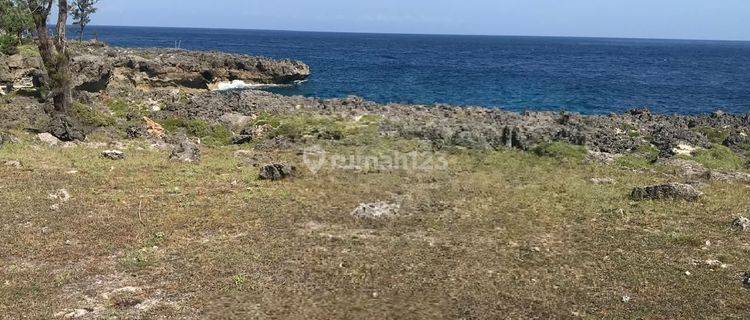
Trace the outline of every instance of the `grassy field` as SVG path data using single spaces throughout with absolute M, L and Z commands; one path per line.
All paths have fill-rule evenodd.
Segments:
M 252 145 L 204 147 L 201 164 L 185 164 L 168 161 L 168 151 L 148 148 L 143 141 L 129 141 L 126 160 L 112 161 L 99 156 L 106 147 L 45 147 L 24 136 L 21 143 L 0 147 L 0 161 L 20 160 L 22 167 L 0 166 L 0 319 L 51 319 L 79 313 L 82 319 L 253 319 L 445 319 L 556 318 L 613 319 L 746 318 L 750 309 L 750 292 L 742 286 L 741 274 L 749 270 L 750 234 L 729 230 L 734 217 L 748 214 L 750 189 L 744 185 L 712 182 L 701 187 L 706 196 L 694 203 L 677 201 L 633 202 L 627 198 L 632 187 L 676 180 L 668 168 L 654 167 L 583 165 L 575 152 L 544 152 L 443 150 L 448 166 L 435 171 L 387 170 L 349 170 L 326 167 L 316 174 L 307 171 L 297 150 L 255 151 Z M 243 158 L 255 154 L 261 159 L 291 162 L 300 169 L 294 178 L 276 182 L 258 180 L 258 169 Z M 324 142 L 328 154 L 348 155 L 429 149 L 414 141 L 391 141 L 372 148 Z M 384 201 L 401 204 L 398 217 L 373 220 L 354 219 L 350 214 L 357 204 Z M 593 184 L 590 178 L 613 178 L 614 184 Z M 243 156 L 234 156 L 239 149 L 247 149 Z

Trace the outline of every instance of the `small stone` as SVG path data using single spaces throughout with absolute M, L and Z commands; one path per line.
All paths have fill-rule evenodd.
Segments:
M 739 231 L 746 231 L 750 230 L 750 219 L 743 217 L 737 217 L 732 223 L 732 228 Z
M 242 128 L 248 125 L 255 118 L 251 116 L 246 116 L 242 114 L 236 113 L 227 113 L 218 118 L 221 122 L 233 128 Z
M 621 299 L 622 302 L 625 303 L 629 303 L 631 301 L 631 297 L 627 295 L 623 295 Z
M 71 197 L 69 193 L 66 189 L 60 189 L 54 193 L 48 194 L 48 198 L 52 200 L 58 200 L 61 202 L 67 202 Z
M 696 201 L 704 194 L 690 185 L 678 183 L 670 183 L 666 184 L 644 187 L 634 188 L 631 194 L 630 198 L 637 201 L 644 200 L 659 200 L 668 199 L 677 200 Z
M 236 135 L 238 136 L 233 136 L 231 139 L 232 144 L 239 145 L 239 144 L 243 144 L 251 142 L 253 140 L 253 136 L 249 135 Z
M 710 259 L 705 261 L 704 260 L 704 264 L 709 267 L 712 268 L 720 267 L 725 268 L 727 266 L 720 261 L 715 259 Z
M 4 162 L 4 165 L 8 167 L 19 168 L 22 166 L 20 162 L 15 160 L 9 160 Z
M 689 271 L 685 271 L 685 273 L 683 273 L 687 276 L 690 276 L 692 273 Z
M 744 273 L 742 279 L 743 279 L 742 282 L 744 288 L 750 289 L 750 272 L 746 272 L 748 273 Z
M 295 167 L 291 165 L 283 163 L 275 163 L 262 166 L 260 170 L 259 177 L 262 180 L 270 180 L 274 181 L 277 180 L 281 180 L 290 177 L 294 174 Z
M 112 160 L 121 160 L 125 159 L 125 153 L 119 150 L 106 150 L 102 152 L 102 156 L 105 158 Z
M 67 319 L 75 319 L 83 317 L 87 315 L 90 311 L 86 309 L 76 309 L 72 311 L 64 315 L 66 316 L 63 316 Z
M 40 133 L 37 135 L 37 139 L 46 144 L 50 146 L 54 146 L 58 145 L 61 141 L 57 138 L 51 134 L 46 132 L 44 133 Z
M 163 127 L 158 123 L 149 118 L 144 116 L 143 119 L 146 125 L 146 132 L 151 135 L 156 137 L 160 137 L 164 136 L 165 131 Z
M 385 202 L 379 202 L 375 203 L 360 204 L 351 214 L 351 215 L 357 218 L 376 218 L 389 217 L 396 216 L 400 208 L 400 204 L 392 204 Z

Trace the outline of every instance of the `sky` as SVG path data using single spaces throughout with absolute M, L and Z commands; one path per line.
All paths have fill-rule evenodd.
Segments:
M 744 0 L 214 0 L 210 1 L 188 0 L 101 0 L 99 12 L 94 16 L 92 24 L 99 25 L 190 27 L 350 32 L 453 34 L 611 37 L 644 38 L 750 40 L 750 0 Z

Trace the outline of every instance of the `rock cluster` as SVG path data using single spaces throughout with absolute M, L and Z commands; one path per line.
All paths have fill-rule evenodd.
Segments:
M 697 201 L 702 195 L 702 193 L 690 185 L 678 183 L 665 184 L 652 186 L 635 188 L 631 193 L 631 198 L 634 200 L 658 200 L 669 199 L 676 200 Z
M 351 215 L 356 218 L 380 218 L 396 216 L 400 209 L 400 205 L 384 202 L 378 202 L 374 203 L 367 203 L 361 204 L 356 208 L 352 211 Z
M 250 84 L 286 84 L 305 79 L 310 75 L 310 68 L 302 62 L 289 60 L 275 60 L 268 58 L 216 52 L 204 52 L 168 49 L 130 49 L 110 47 L 98 42 L 70 43 L 72 75 L 74 75 L 73 82 L 76 90 L 90 92 L 100 92 L 113 83 L 137 86 L 160 87 L 182 87 L 207 90 L 217 87 L 221 82 L 240 81 Z M 19 54 L 8 57 L 0 55 L 0 87 L 15 87 L 32 86 L 39 83 L 42 63 L 38 55 Z
M 736 115 L 728 114 L 718 117 L 711 115 L 666 115 L 652 114 L 645 110 L 635 110 L 623 114 L 601 115 L 584 115 L 562 112 L 529 112 L 519 113 L 497 109 L 460 106 L 437 105 L 379 104 L 356 97 L 341 99 L 321 99 L 296 96 L 290 97 L 254 90 L 246 90 L 217 94 L 209 92 L 192 94 L 186 101 L 167 103 L 165 112 L 181 117 L 214 120 L 231 115 L 251 115 L 265 112 L 282 115 L 298 114 L 302 111 L 317 114 L 355 119 L 363 115 L 377 115 L 385 120 L 379 123 L 379 134 L 386 136 L 423 139 L 431 142 L 438 148 L 449 146 L 459 146 L 474 149 L 492 149 L 511 148 L 530 150 L 538 145 L 553 141 L 558 141 L 585 146 L 593 152 L 587 157 L 588 162 L 612 163 L 622 154 L 652 149 L 660 156 L 666 158 L 678 153 L 712 147 L 708 137 L 698 131 L 701 127 L 720 128 L 735 137 L 742 137 L 741 132 L 750 132 L 750 115 Z

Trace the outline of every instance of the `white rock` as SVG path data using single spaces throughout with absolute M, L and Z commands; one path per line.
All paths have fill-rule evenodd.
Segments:
M 37 139 L 46 144 L 50 146 L 54 146 L 58 145 L 61 141 L 49 133 L 41 133 L 37 135 Z
M 677 155 L 681 155 L 690 156 L 698 149 L 694 147 L 687 144 L 679 144 L 674 148 L 672 150 L 673 154 Z
M 743 217 L 737 217 L 732 223 L 732 228 L 737 230 L 746 231 L 750 230 L 750 219 Z
M 361 204 L 350 214 L 357 218 L 374 218 L 389 217 L 397 215 L 400 208 L 400 204 L 392 204 L 384 202 L 373 203 Z
M 102 152 L 102 156 L 105 158 L 113 160 L 121 160 L 125 158 L 125 155 L 123 151 L 117 150 L 106 150 Z
M 50 193 L 48 196 L 49 199 L 54 200 L 58 200 L 61 202 L 67 202 L 71 197 L 69 193 L 66 189 L 60 189 L 54 193 Z
M 21 168 L 21 164 L 19 161 L 13 160 L 9 160 L 4 162 L 4 165 L 8 167 L 19 168 Z
M 63 316 L 67 319 L 74 319 L 83 317 L 89 313 L 89 311 L 84 309 L 76 309 L 71 312 L 68 313 Z

